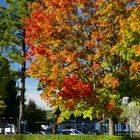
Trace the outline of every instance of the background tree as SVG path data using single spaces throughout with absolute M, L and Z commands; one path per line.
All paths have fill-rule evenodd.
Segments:
M 12 71 L 10 68 L 10 67 L 9 63 L 7 59 L 3 57 L 0 57 L 1 66 L 0 69 L 0 92 L 1 100 L 2 98 L 4 105 L 5 103 L 5 108 L 3 112 L 3 114 L 1 114 L 1 117 L 6 117 L 4 118 L 13 117 L 18 117 L 19 111 L 19 99 L 17 90 L 16 85 L 15 78 L 16 80 L 16 72 Z
M 19 78 L 21 79 L 20 98 L 20 104 L 19 123 L 19 133 L 22 133 L 23 131 L 23 123 L 22 123 L 24 120 L 24 107 L 25 85 L 25 81 L 26 75 L 25 77 L 26 64 L 25 60 L 24 60 L 26 56 L 27 46 L 25 45 L 24 36 L 24 31 L 22 27 L 23 27 L 24 23 L 24 17 L 28 15 L 29 13 L 28 8 L 28 4 L 30 0 L 23 0 L 21 1 L 17 0 L 6 0 L 8 7 L 4 8 L 2 8 L 1 15 L 0 23 L 2 29 L 0 33 L 1 39 L 0 43 L 2 54 L 9 58 L 10 61 L 18 63 L 21 67 L 20 71 L 20 75 Z
M 131 97 L 138 97 L 139 95 L 139 70 L 139 40 L 140 34 L 138 26 L 139 22 L 139 10 L 140 3 L 136 0 L 126 0 L 124 1 L 120 0 L 116 1 L 110 0 L 106 1 L 102 0 L 91 1 L 93 0 L 78 0 L 74 1 L 70 0 L 62 1 L 51 1 L 46 0 L 38 2 L 33 2 L 31 5 L 32 10 L 31 17 L 25 20 L 26 39 L 26 43 L 30 46 L 30 50 L 28 54 L 28 59 L 33 59 L 28 72 L 29 75 L 40 80 L 40 85 L 44 92 L 41 96 L 55 109 L 60 108 L 61 112 L 61 116 L 58 121 L 62 121 L 64 118 L 68 118 L 72 112 L 76 115 L 82 115 L 85 117 L 90 117 L 91 119 L 95 117 L 109 117 L 110 123 L 109 135 L 113 135 L 113 123 L 112 119 L 120 114 L 121 110 L 118 106 L 121 104 L 120 99 L 127 94 L 128 89 Z
M 38 131 L 40 131 L 41 127 L 41 124 L 37 122 L 45 122 L 45 123 L 47 122 L 47 118 L 46 111 L 39 108 L 34 101 L 30 100 L 28 104 L 26 105 L 25 112 L 25 118 L 27 121 L 27 130 L 32 132 L 34 133 Z
M 20 97 L 18 93 L 18 88 L 16 86 L 16 82 L 13 78 L 13 80 L 9 80 L 9 82 L 8 82 L 6 87 L 7 93 L 7 94 L 5 93 L 4 97 L 4 101 L 6 105 L 6 108 L 4 112 L 3 116 L 7 118 L 12 117 L 16 119 L 16 121 L 19 115 L 19 101 Z
M 6 107 L 3 100 L 0 98 L 0 117 L 2 115 L 5 108 Z

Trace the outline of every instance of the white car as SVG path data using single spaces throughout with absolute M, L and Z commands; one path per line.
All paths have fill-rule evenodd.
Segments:
M 61 133 L 59 134 L 72 135 L 77 135 L 84 134 L 80 131 L 75 129 L 65 129 L 61 130 Z

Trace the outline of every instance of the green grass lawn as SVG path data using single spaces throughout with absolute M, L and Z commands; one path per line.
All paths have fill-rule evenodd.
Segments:
M 70 135 L 46 135 L 34 134 L 32 135 L 0 135 L 0 140 L 140 140 L 140 138 L 133 138 L 122 136 L 109 136 L 93 135 L 72 135 L 74 136 Z

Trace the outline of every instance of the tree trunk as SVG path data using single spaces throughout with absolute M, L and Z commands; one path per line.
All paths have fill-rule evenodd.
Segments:
M 54 113 L 54 122 L 52 128 L 52 134 L 57 134 L 58 125 L 57 122 L 61 112 L 59 108 L 59 106 Z
M 55 116 L 54 121 L 52 128 L 52 134 L 57 134 L 58 124 L 57 126 L 58 116 Z
M 23 61 L 21 69 L 21 82 L 20 97 L 20 107 L 19 116 L 19 120 L 18 133 L 21 134 L 24 132 L 24 108 L 25 94 L 25 75 L 26 67 L 26 63 L 23 59 Z M 26 48 L 25 43 L 23 38 L 22 50 L 23 56 L 24 59 L 26 56 Z M 24 33 L 23 31 L 23 35 L 24 37 Z
M 100 123 L 100 133 L 102 136 L 104 132 L 103 131 L 103 123 Z
M 114 135 L 114 122 L 112 118 L 109 118 L 109 133 L 110 137 L 112 135 Z

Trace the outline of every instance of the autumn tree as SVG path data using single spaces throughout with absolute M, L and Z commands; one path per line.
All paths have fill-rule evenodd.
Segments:
M 47 102 L 55 109 L 60 108 L 61 112 L 61 117 L 59 117 L 58 122 L 69 117 L 71 113 L 78 115 L 83 114 L 84 117 L 90 117 L 91 119 L 95 117 L 110 117 L 110 135 L 113 135 L 113 123 L 112 119 L 120 114 L 121 111 L 119 107 L 121 103 L 120 100 L 123 96 L 128 95 L 132 97 L 138 97 L 139 82 L 139 57 L 140 31 L 138 26 L 140 17 L 139 16 L 140 3 L 136 0 L 126 0 L 124 1 L 120 0 L 116 1 L 110 0 L 107 1 L 103 0 L 67 0 L 63 1 L 59 0 L 41 0 L 34 2 L 30 5 L 32 10 L 30 17 L 25 19 L 25 26 L 26 42 L 29 46 L 30 50 L 27 55 L 27 59 L 31 60 L 30 68 L 28 70 L 28 74 L 40 81 L 40 86 L 44 91 L 41 96 Z

